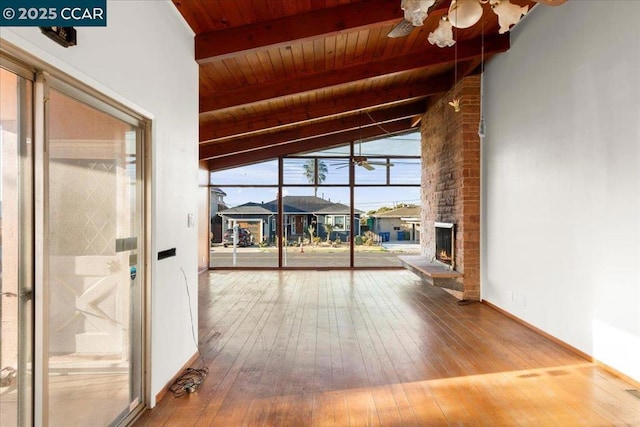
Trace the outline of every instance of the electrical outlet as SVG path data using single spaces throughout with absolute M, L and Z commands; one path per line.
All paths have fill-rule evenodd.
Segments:
M 189 213 L 188 216 L 188 228 L 193 228 L 195 224 L 195 217 L 193 213 Z

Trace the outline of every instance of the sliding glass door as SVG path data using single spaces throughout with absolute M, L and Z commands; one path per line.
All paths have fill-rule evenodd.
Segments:
M 141 359 L 142 325 L 141 318 L 142 306 L 140 253 L 142 218 L 139 155 L 142 131 L 135 121 L 106 113 L 94 99 L 83 99 L 82 95 L 52 88 L 48 94 L 48 182 L 46 199 L 48 203 L 47 228 L 47 278 L 44 283 L 45 315 L 44 339 L 47 344 L 44 360 L 48 421 L 48 426 L 89 425 L 109 425 L 124 418 L 142 402 Z
M 0 67 L 0 166 L 0 368 L 0 426 L 28 425 L 32 424 L 32 367 L 33 293 L 32 196 L 32 137 L 31 133 L 32 117 L 32 82 L 13 71 Z
M 143 406 L 143 320 L 144 296 L 143 175 L 142 152 L 146 123 L 94 94 L 23 66 L 0 56 L 0 336 L 0 426 L 28 426 L 115 425 L 128 422 Z

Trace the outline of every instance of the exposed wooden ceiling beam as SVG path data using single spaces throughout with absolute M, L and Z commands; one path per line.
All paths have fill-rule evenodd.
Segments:
M 383 125 L 387 133 L 375 126 L 359 130 L 353 130 L 341 133 L 314 138 L 296 142 L 291 142 L 273 147 L 266 147 L 248 152 L 235 154 L 218 158 L 206 159 L 209 170 L 220 170 L 269 160 L 284 156 L 321 150 L 349 143 L 360 138 L 364 140 L 379 137 L 401 134 L 411 130 L 409 119 L 403 119 Z
M 401 0 L 368 0 L 365 2 L 357 2 L 313 11 L 293 16 L 289 16 L 258 23 L 200 34 L 195 37 L 195 52 L 196 60 L 201 64 L 234 56 L 243 55 L 265 49 L 287 46 L 304 41 L 327 37 L 350 31 L 364 29 L 371 26 L 397 22 L 402 18 L 403 12 L 400 8 Z
M 296 108 L 271 110 L 266 114 L 250 117 L 240 121 L 227 122 L 215 121 L 202 123 L 200 127 L 200 141 L 205 142 L 217 140 L 235 136 L 246 136 L 277 128 L 282 128 L 300 125 L 332 116 L 352 113 L 373 108 L 386 108 L 394 105 L 406 103 L 409 101 L 442 93 L 448 90 L 453 83 L 453 75 L 446 74 L 426 81 L 418 81 L 412 84 L 381 91 L 373 91 L 363 94 L 344 96 L 337 99 L 333 98 L 309 105 L 302 105 Z
M 307 74 L 294 78 L 262 83 L 258 85 L 252 85 L 234 90 L 217 92 L 200 98 L 200 112 L 212 111 L 233 106 L 238 106 L 294 94 L 362 80 L 381 77 L 400 72 L 459 61 L 467 60 L 480 55 L 482 46 L 481 38 L 458 42 L 457 48 L 439 48 L 426 43 L 423 49 L 388 58 L 315 73 Z M 484 37 L 485 56 L 509 50 L 509 34 Z
M 418 114 L 425 112 L 425 102 L 416 102 L 415 103 L 382 110 L 373 111 L 369 113 L 353 115 L 332 120 L 314 123 L 304 126 L 300 126 L 273 133 L 257 135 L 204 145 L 200 145 L 199 154 L 201 159 L 205 159 L 250 151 L 264 147 L 271 147 L 287 143 L 331 135 L 350 130 L 358 130 L 373 126 L 380 125 L 386 129 L 384 124 L 406 118 L 411 118 Z

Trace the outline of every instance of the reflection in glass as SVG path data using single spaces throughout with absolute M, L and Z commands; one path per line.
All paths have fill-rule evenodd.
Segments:
M 49 344 L 46 349 L 48 370 L 48 418 L 50 426 L 89 425 L 107 425 L 123 418 L 141 401 L 141 347 L 142 338 L 140 274 L 141 265 L 137 262 L 139 245 L 140 219 L 137 156 L 137 128 L 51 89 L 49 98 L 50 120 L 48 216 L 49 236 L 48 317 L 46 323 Z M 137 276 L 131 276 L 132 267 L 137 268 Z
M 354 147 L 354 155 L 359 156 L 374 157 L 379 156 L 383 157 L 404 156 L 420 156 L 421 152 L 420 147 L 420 133 L 416 132 L 409 134 L 396 136 L 359 143 L 356 143 Z
M 401 158 L 391 158 L 390 163 L 394 165 L 389 170 L 390 175 L 389 180 L 391 185 L 404 185 L 402 184 L 420 185 L 421 175 L 421 161 L 419 158 L 415 159 Z
M 369 167 L 364 167 L 360 165 L 356 165 L 354 169 L 355 177 L 355 185 L 383 185 L 387 184 L 389 167 L 391 167 L 386 158 L 368 158 Z
M 32 424 L 32 327 L 33 300 L 31 296 L 32 286 L 32 202 L 31 169 L 32 147 L 31 140 L 32 83 L 4 69 L 0 69 L 0 162 L 0 349 L 0 426 L 20 426 Z

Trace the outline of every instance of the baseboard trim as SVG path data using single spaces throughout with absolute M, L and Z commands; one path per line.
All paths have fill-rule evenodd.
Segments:
M 632 385 L 637 389 L 640 389 L 640 382 L 632 378 L 610 366 L 598 360 L 594 360 L 593 364 L 594 363 L 606 371 L 613 375 L 618 377 L 626 382 L 630 383 Z
M 596 359 L 592 356 L 578 349 L 550 334 L 538 328 L 518 317 L 486 300 L 482 300 L 482 303 L 504 315 L 533 331 L 555 343 L 579 356 L 592 363 L 596 364 L 603 369 L 613 375 L 616 376 L 638 388 L 640 388 L 640 382 L 620 372 L 614 368 Z
M 591 362 L 595 362 L 595 360 L 589 355 L 561 340 L 540 329 L 518 317 L 507 311 L 491 303 L 486 300 L 482 300 L 482 303 L 499 312 L 509 318 L 541 335 L 568 350 Z
M 171 379 L 156 395 L 156 405 L 161 399 L 165 397 L 165 396 L 169 390 L 170 386 L 177 380 L 179 376 L 197 360 L 199 356 L 197 350 L 190 358 L 177 372 Z

